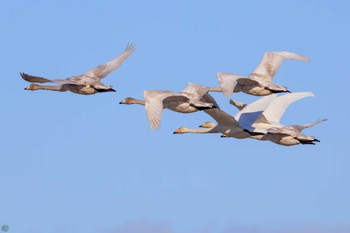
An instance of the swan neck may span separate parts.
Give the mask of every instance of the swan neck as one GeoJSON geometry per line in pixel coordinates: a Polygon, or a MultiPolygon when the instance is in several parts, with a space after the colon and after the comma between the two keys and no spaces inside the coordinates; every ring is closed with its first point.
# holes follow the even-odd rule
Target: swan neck
{"type": "Polygon", "coordinates": [[[195,133],[199,134],[206,133],[211,133],[209,132],[213,129],[211,128],[192,129],[187,128],[186,132],[189,133],[195,133]]]}
{"type": "Polygon", "coordinates": [[[144,100],[134,99],[134,101],[133,99],[131,103],[133,104],[144,105],[145,105],[145,101],[144,100]]]}
{"type": "Polygon", "coordinates": [[[212,87],[210,87],[209,90],[209,92],[222,92],[222,88],[212,87]]]}

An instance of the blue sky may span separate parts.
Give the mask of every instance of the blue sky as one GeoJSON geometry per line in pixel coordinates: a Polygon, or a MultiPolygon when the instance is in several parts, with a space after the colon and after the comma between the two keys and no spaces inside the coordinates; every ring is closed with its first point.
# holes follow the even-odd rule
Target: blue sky
{"type": "MultiPolygon", "coordinates": [[[[350,116],[347,94],[350,75],[348,61],[350,34],[348,29],[350,22],[348,1],[180,1],[38,1],[3,0],[0,5],[2,76],[2,83],[0,87],[2,128],[0,132],[1,143],[0,168],[0,225],[8,224],[10,232],[44,233],[48,232],[121,233],[137,232],[176,233],[239,233],[284,232],[296,229],[300,232],[350,232],[350,151],[346,134],[350,129],[346,123],[350,116]],[[228,72],[248,75],[256,66],[266,51],[291,51],[309,57],[312,62],[287,61],[281,67],[275,78],[275,82],[288,87],[292,91],[312,91],[316,97],[303,99],[290,107],[281,121],[285,124],[300,124],[314,121],[321,117],[330,119],[325,123],[306,130],[305,134],[314,135],[322,141],[315,146],[282,147],[271,143],[252,140],[223,139],[216,135],[172,135],[179,126],[196,127],[211,118],[203,113],[183,114],[167,111],[163,111],[162,126],[157,132],[150,131],[143,106],[118,105],[126,97],[143,98],[143,90],[155,89],[179,91],[189,82],[218,87],[216,72],[228,72]],[[31,92],[22,90],[29,84],[19,77],[20,72],[52,78],[64,78],[82,73],[113,58],[122,52],[128,42],[134,42],[137,48],[118,70],[107,77],[103,82],[113,85],[118,92],[88,96],[44,91],[31,92]]],[[[215,97],[224,110],[232,114],[237,112],[222,94],[214,93],[215,97]]],[[[239,93],[232,98],[249,103],[258,98],[239,93]]]]}

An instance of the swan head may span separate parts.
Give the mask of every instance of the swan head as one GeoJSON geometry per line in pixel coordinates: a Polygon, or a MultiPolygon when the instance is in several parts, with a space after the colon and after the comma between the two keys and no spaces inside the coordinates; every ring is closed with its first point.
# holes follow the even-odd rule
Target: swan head
{"type": "Polygon", "coordinates": [[[136,100],[136,99],[129,97],[126,98],[120,102],[118,103],[121,104],[134,104],[136,100]]]}
{"type": "Polygon", "coordinates": [[[37,90],[39,86],[38,84],[31,84],[27,87],[23,89],[25,90],[37,90]]]}
{"type": "Polygon", "coordinates": [[[181,127],[179,128],[172,133],[174,134],[181,134],[188,133],[188,129],[185,127],[181,127]]]}
{"type": "Polygon", "coordinates": [[[206,122],[200,125],[199,127],[204,128],[213,128],[217,125],[215,123],[211,122],[207,121],[209,122],[206,122]]]}

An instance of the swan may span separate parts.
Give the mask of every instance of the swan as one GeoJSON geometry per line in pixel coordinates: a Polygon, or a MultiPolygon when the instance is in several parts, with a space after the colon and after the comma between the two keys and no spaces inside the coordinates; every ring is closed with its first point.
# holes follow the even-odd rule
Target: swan
{"type": "MultiPolygon", "coordinates": [[[[303,98],[313,96],[312,92],[300,92],[298,93],[292,93],[277,97],[270,104],[262,113],[252,125],[245,128],[244,131],[256,137],[262,136],[259,140],[267,140],[277,144],[287,146],[291,146],[301,144],[315,144],[315,142],[321,142],[313,136],[308,136],[301,133],[302,130],[312,127],[323,122],[328,119],[320,119],[315,122],[302,125],[291,125],[285,126],[279,122],[280,120],[289,106],[290,104],[303,98]]],[[[233,100],[229,102],[238,108],[245,105],[245,104],[233,100]]],[[[202,124],[201,127],[208,127],[207,121],[206,124],[202,124]]]]}
{"type": "Polygon", "coordinates": [[[134,52],[135,48],[132,43],[128,43],[123,53],[114,59],[102,65],[100,65],[95,68],[90,70],[84,74],[70,77],[66,79],[56,79],[52,80],[36,76],[29,75],[25,73],[20,73],[21,77],[25,80],[32,83],[50,83],[61,84],[58,86],[47,86],[35,84],[31,84],[24,90],[47,90],[64,92],[66,91],[70,91],[77,94],[89,95],[94,94],[101,92],[115,92],[115,89],[108,85],[101,83],[100,80],[108,75],[119,67],[122,63],[125,60],[134,52]]]}
{"type": "Polygon", "coordinates": [[[309,136],[301,133],[304,129],[312,127],[323,122],[327,121],[327,119],[320,119],[315,122],[302,125],[293,125],[274,127],[267,128],[263,134],[261,131],[261,129],[256,132],[252,131],[244,130],[254,136],[258,136],[258,135],[262,136],[262,140],[268,140],[279,145],[290,146],[301,144],[308,144],[315,145],[315,142],[321,142],[313,136],[309,136]]]}
{"type": "Polygon", "coordinates": [[[281,64],[283,63],[284,59],[293,60],[310,61],[309,58],[294,53],[288,52],[265,52],[264,56],[254,71],[247,77],[236,74],[218,72],[217,77],[219,84],[223,92],[226,97],[230,97],[233,92],[244,92],[244,93],[256,96],[265,96],[274,93],[286,92],[290,92],[287,87],[282,86],[272,83],[273,79],[281,64]]]}
{"type": "Polygon", "coordinates": [[[157,130],[160,126],[162,111],[164,109],[169,109],[176,112],[183,113],[191,113],[202,110],[211,109],[215,109],[219,107],[213,97],[208,93],[211,88],[200,85],[194,84],[189,83],[185,89],[178,93],[164,90],[144,90],[144,100],[140,100],[133,98],[129,97],[120,102],[120,104],[137,104],[145,106],[146,113],[151,130],[157,130]]]}
{"type": "Polygon", "coordinates": [[[201,125],[204,129],[190,129],[185,127],[181,127],[174,131],[173,134],[196,133],[220,133],[226,135],[227,137],[231,137],[239,139],[248,138],[253,138],[258,139],[264,136],[260,134],[254,134],[254,135],[249,132],[245,132],[244,129],[254,123],[263,111],[276,97],[276,94],[263,97],[256,101],[248,105],[244,108],[237,114],[234,116],[232,116],[220,109],[216,109],[215,113],[211,109],[203,111],[211,116],[217,123],[207,122],[201,125]]]}

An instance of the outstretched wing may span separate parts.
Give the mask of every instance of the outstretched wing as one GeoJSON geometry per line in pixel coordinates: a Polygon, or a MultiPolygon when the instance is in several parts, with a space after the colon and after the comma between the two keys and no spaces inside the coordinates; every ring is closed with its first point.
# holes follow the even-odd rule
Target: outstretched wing
{"type": "Polygon", "coordinates": [[[217,79],[222,91],[226,97],[230,97],[233,94],[237,79],[243,78],[244,80],[245,78],[245,77],[240,75],[234,74],[224,73],[218,72],[217,75],[217,79]]]}
{"type": "Polygon", "coordinates": [[[291,60],[295,60],[310,61],[309,58],[294,53],[288,52],[265,52],[265,53],[262,59],[259,64],[251,75],[252,77],[257,78],[264,79],[265,81],[272,82],[272,80],[281,65],[285,59],[291,60]]]}
{"type": "Polygon", "coordinates": [[[52,80],[44,78],[38,76],[34,76],[23,73],[20,73],[21,77],[25,80],[29,82],[40,83],[45,83],[49,82],[57,84],[69,84],[80,85],[84,85],[89,84],[82,80],[81,76],[77,76],[65,79],[54,79],[52,80]]]}
{"type": "Polygon", "coordinates": [[[285,95],[275,98],[263,112],[262,115],[253,123],[256,124],[263,123],[275,126],[276,125],[280,125],[280,120],[289,106],[291,104],[296,101],[297,101],[306,97],[312,96],[314,95],[310,92],[298,92],[294,93],[286,94],[285,95]]]}
{"type": "Polygon", "coordinates": [[[44,83],[51,82],[53,81],[42,77],[29,75],[25,73],[21,72],[23,73],[20,73],[21,77],[25,80],[32,83],[44,83]]]}
{"type": "Polygon", "coordinates": [[[239,112],[235,115],[235,119],[239,122],[240,125],[246,129],[251,129],[253,123],[260,117],[263,112],[276,97],[276,94],[270,94],[272,95],[265,96],[261,98],[254,102],[247,105],[239,112]]]}
{"type": "Polygon", "coordinates": [[[204,95],[208,93],[210,88],[208,87],[196,84],[188,83],[185,89],[184,89],[179,93],[190,94],[192,100],[195,101],[200,100],[204,95]]]}
{"type": "Polygon", "coordinates": [[[163,102],[164,99],[168,98],[172,98],[182,100],[187,100],[189,99],[180,94],[168,91],[164,91],[146,90],[145,92],[144,90],[145,107],[146,113],[151,130],[155,130],[159,128],[160,126],[162,111],[164,107],[163,102]]]}
{"type": "Polygon", "coordinates": [[[295,128],[299,133],[303,130],[307,128],[308,128],[312,127],[316,125],[324,122],[328,120],[326,119],[320,119],[315,122],[302,125],[292,125],[291,127],[295,128]]]}
{"type": "Polygon", "coordinates": [[[234,106],[238,109],[241,110],[247,106],[248,105],[244,103],[236,100],[230,99],[229,103],[234,106]]]}
{"type": "Polygon", "coordinates": [[[116,58],[106,63],[107,64],[100,65],[95,68],[91,70],[90,70],[83,75],[85,75],[92,78],[101,79],[105,77],[118,68],[122,63],[125,60],[134,52],[135,48],[134,44],[130,43],[128,43],[127,46],[122,54],[121,54],[116,58]]]}

